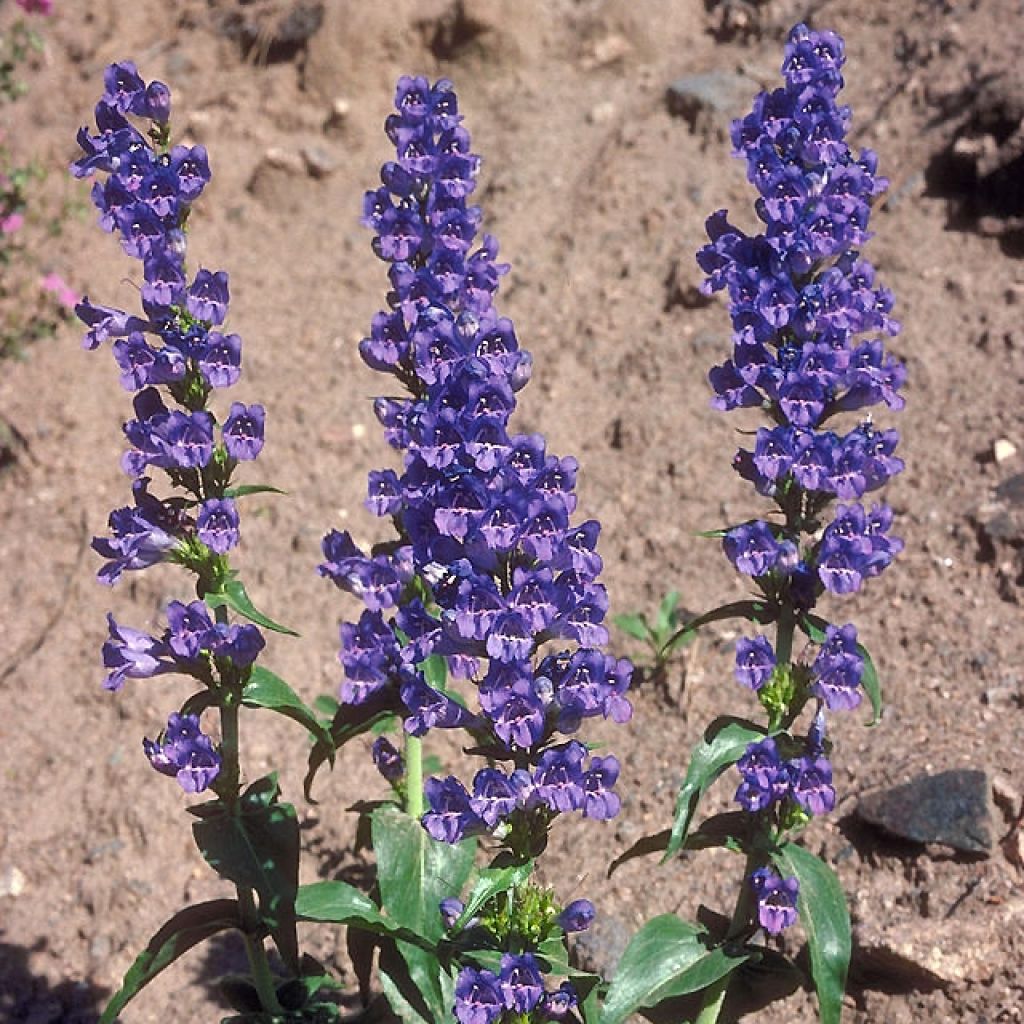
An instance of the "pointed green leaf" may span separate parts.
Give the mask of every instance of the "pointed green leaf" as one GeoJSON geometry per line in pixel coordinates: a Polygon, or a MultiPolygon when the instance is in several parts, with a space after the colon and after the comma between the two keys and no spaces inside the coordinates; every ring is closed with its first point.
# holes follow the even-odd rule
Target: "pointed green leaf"
{"type": "Polygon", "coordinates": [[[250,708],[261,707],[274,711],[299,723],[319,742],[329,749],[327,756],[333,765],[333,746],[329,732],[318,720],[313,712],[284,680],[264,667],[255,665],[242,692],[242,703],[250,708]]]}
{"type": "Polygon", "coordinates": [[[317,773],[324,762],[330,760],[336,751],[353,738],[374,728],[377,724],[390,721],[401,703],[395,688],[387,688],[381,697],[369,700],[361,704],[340,704],[329,729],[330,743],[319,741],[315,743],[308,757],[307,770],[303,785],[305,798],[312,803],[316,802],[311,795],[311,788],[317,773]]]}
{"type": "Polygon", "coordinates": [[[300,636],[297,632],[274,621],[259,611],[252,603],[241,580],[232,579],[225,582],[219,591],[206,594],[204,599],[207,605],[212,608],[227,606],[250,621],[273,631],[293,636],[300,636]]]}
{"type": "Polygon", "coordinates": [[[645,617],[638,613],[629,613],[612,616],[612,621],[618,628],[631,637],[646,642],[650,633],[645,617]]]}
{"type": "Polygon", "coordinates": [[[674,624],[676,612],[680,598],[680,592],[673,590],[666,594],[659,606],[654,629],[659,637],[668,631],[674,624]]]}
{"type": "Polygon", "coordinates": [[[774,864],[783,875],[795,877],[799,883],[798,908],[801,922],[807,937],[812,974],[819,1001],[820,1024],[840,1024],[844,994],[851,953],[851,928],[845,895],[836,874],[829,865],[805,849],[793,843],[787,843],[771,854],[774,864]]]}
{"type": "MultiPolygon", "coordinates": [[[[682,849],[697,850],[718,847],[723,847],[736,851],[743,849],[749,825],[749,816],[741,812],[725,812],[706,819],[697,829],[686,836],[682,849]]],[[[622,865],[637,858],[667,851],[672,835],[672,829],[665,829],[659,832],[639,839],[629,848],[613,860],[608,869],[608,877],[622,865]]]]}
{"type": "MultiPolygon", "coordinates": [[[[382,906],[387,907],[396,923],[409,929],[435,945],[444,938],[444,927],[438,907],[443,898],[461,894],[472,870],[476,846],[475,839],[453,845],[436,841],[429,836],[418,821],[392,806],[386,805],[377,809],[372,816],[373,847],[377,857],[377,876],[382,906]]],[[[438,1020],[446,1020],[450,1013],[441,982],[442,969],[436,950],[429,950],[400,941],[397,946],[412,981],[438,1020]]]]}
{"type": "Polygon", "coordinates": [[[742,757],[748,745],[765,738],[765,729],[749,721],[728,717],[720,717],[709,725],[700,743],[694,750],[682,785],[677,796],[671,835],[662,864],[673,856],[683,847],[699,799],[723,772],[742,757]]]}
{"type": "Polygon", "coordinates": [[[599,1024],[619,1024],[639,1009],[652,1007],[664,1000],[698,991],[726,976],[749,958],[749,954],[727,951],[725,947],[710,947],[704,930],[670,913],[652,918],[632,938],[617,966],[600,1015],[599,1024]]]}
{"type": "Polygon", "coordinates": [[[300,886],[296,898],[296,913],[300,920],[328,923],[364,925],[375,931],[392,932],[396,928],[384,918],[375,903],[364,893],[350,884],[340,880],[326,880],[300,886]]]}
{"type": "Polygon", "coordinates": [[[120,1013],[136,994],[167,967],[190,949],[213,935],[226,930],[241,927],[237,901],[222,899],[191,906],[181,911],[172,918],[156,933],[125,975],[121,987],[108,1004],[100,1020],[100,1024],[113,1024],[120,1013]]]}
{"type": "Polygon", "coordinates": [[[685,624],[670,637],[662,646],[662,658],[665,652],[694,634],[697,629],[712,622],[733,618],[742,618],[762,624],[773,622],[777,615],[777,609],[763,600],[744,600],[726,604],[701,615],[685,624]]]}
{"type": "Polygon", "coordinates": [[[278,488],[268,485],[250,484],[252,485],[240,485],[228,488],[224,491],[224,496],[228,498],[238,498],[256,494],[267,493],[282,495],[288,494],[287,492],[278,488]]]}
{"type": "Polygon", "coordinates": [[[446,688],[447,676],[447,659],[441,655],[432,655],[417,665],[423,675],[425,680],[430,686],[442,691],[446,688]]]}
{"type": "Polygon", "coordinates": [[[298,960],[294,904],[298,886],[299,830],[294,806],[277,802],[277,782],[268,777],[255,782],[243,796],[236,811],[206,816],[193,824],[193,836],[204,858],[219,875],[236,884],[256,891],[259,898],[260,917],[266,923],[283,957],[293,966],[298,960]]]}
{"type": "Polygon", "coordinates": [[[483,906],[498,894],[523,884],[529,879],[533,869],[533,860],[524,863],[502,868],[488,868],[480,870],[476,881],[466,901],[464,909],[451,931],[457,932],[463,928],[469,920],[476,916],[483,906]]]}

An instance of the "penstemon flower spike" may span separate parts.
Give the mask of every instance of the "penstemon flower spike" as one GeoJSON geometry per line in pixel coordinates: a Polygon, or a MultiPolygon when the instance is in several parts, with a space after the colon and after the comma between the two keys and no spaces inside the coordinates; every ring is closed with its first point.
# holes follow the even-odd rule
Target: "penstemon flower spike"
{"type": "MultiPolygon", "coordinates": [[[[450,82],[404,77],[398,83],[395,112],[385,124],[398,158],[382,167],[382,187],[366,194],[363,222],[374,231],[373,252],[387,264],[392,291],[359,350],[367,365],[394,378],[410,397],[396,398],[390,385],[373,406],[390,444],[404,454],[402,470],[370,473],[367,507],[393,522],[399,538],[365,554],[347,533],[332,532],[324,539],[321,573],[367,606],[358,621],[342,624],[340,659],[345,670],[335,734],[345,737],[386,715],[398,716],[406,738],[404,757],[383,737],[374,742],[374,761],[433,841],[463,846],[474,837],[486,838],[494,856],[465,908],[453,894],[431,910],[446,942],[464,947],[454,989],[454,1015],[462,1023],[562,1019],[578,999],[571,982],[546,990],[537,949],[589,924],[594,912],[587,900],[571,904],[561,916],[550,895],[530,881],[533,859],[543,851],[553,820],[567,811],[606,821],[619,811],[617,758],[593,754],[574,736],[588,717],[628,721],[631,665],[605,654],[607,595],[597,578],[603,564],[595,548],[600,525],[592,519],[574,526],[576,459],[551,456],[542,437],[508,432],[518,393],[530,380],[531,356],[520,348],[512,323],[493,306],[500,278],[509,268],[496,262],[498,246],[489,234],[473,249],[482,211],[469,203],[479,167],[450,82]],[[468,753],[485,759],[468,783],[453,775],[422,780],[422,738],[438,727],[468,732],[468,753]],[[474,932],[501,956],[485,963],[471,953],[474,932]]],[[[382,817],[374,817],[374,839],[385,838],[382,817]]],[[[378,871],[388,869],[378,848],[378,871]]]]}
{"type": "MultiPolygon", "coordinates": [[[[736,641],[735,679],[758,696],[768,718],[767,726],[723,720],[709,728],[683,783],[668,853],[683,848],[698,795],[733,763],[741,778],[734,798],[746,816],[745,836],[731,838],[747,859],[746,877],[730,928],[730,940],[748,940],[758,928],[775,935],[801,918],[806,926],[822,1021],[838,1022],[850,950],[849,921],[841,888],[830,868],[792,840],[814,817],[831,812],[836,804],[826,731],[826,713],[856,708],[867,692],[876,718],[881,707],[875,670],[852,624],[831,625],[813,611],[823,594],[848,594],[885,569],[903,546],[891,533],[892,512],[880,503],[866,509],[861,500],[902,470],[896,430],[877,430],[869,416],[837,433],[831,422],[881,403],[900,410],[905,371],[877,338],[858,340],[864,332],[894,336],[900,327],[890,316],[893,300],[859,250],[870,237],[867,227],[872,203],[885,188],[873,151],[852,152],[845,140],[851,111],[837,103],[845,57],[841,37],[798,25],[788,36],[783,64],[784,87],[757,96],[752,113],[732,125],[734,154],[745,159],[763,231],[751,236],[730,224],[723,210],[707,220],[709,243],[696,256],[707,276],[704,291],[727,290],[733,329],[733,356],[709,373],[716,409],[760,408],[770,423],[758,429],[752,450],[740,449],[733,461],[734,469],[777,507],[770,518],[752,520],[721,532],[724,552],[738,571],[752,579],[757,598],[712,612],[693,623],[738,615],[774,629],[774,642],[761,632],[736,641]],[[803,732],[794,731],[807,711],[811,718],[803,732]]],[[[705,993],[699,1024],[717,1021],[730,976],[726,975],[705,993]]]]}
{"type": "Polygon", "coordinates": [[[299,956],[296,933],[298,826],[294,808],[280,801],[275,774],[243,787],[239,731],[240,707],[265,707],[297,720],[322,741],[327,737],[312,713],[285,682],[255,662],[266,645],[260,627],[291,633],[255,609],[229,560],[242,532],[237,498],[272,487],[232,484],[238,465],[257,459],[264,445],[264,407],[234,402],[221,421],[208,405],[218,390],[236,384],[241,372],[241,340],[221,330],[230,304],[227,273],[200,268],[190,277],[186,267],[186,222],[212,174],[204,147],[171,145],[169,89],[158,80],[146,84],[131,61],[107,67],[104,92],[96,108],[97,135],[84,128],[77,135],[83,154],[71,167],[76,177],[99,176],[91,191],[102,228],[119,235],[124,252],[142,262],[141,315],[81,300],[75,310],[87,328],[84,345],[91,350],[110,340],[123,388],[134,393],[134,418],[123,427],[129,445],[121,464],[132,480],[133,504],[114,510],[109,519],[110,535],[92,542],[104,561],[98,576],[106,585],[161,562],[179,563],[196,577],[196,601],[172,601],[166,608],[167,629],[159,638],[123,625],[108,615],[109,637],[102,650],[107,690],[118,691],[127,681],[171,673],[192,677],[201,687],[169,720],[157,739],[143,739],[143,751],[156,771],[174,778],[187,794],[212,793],[216,798],[189,810],[198,818],[192,829],[202,855],[220,875],[235,885],[237,898],[189,907],[172,918],[138,959],[102,1018],[111,1022],[140,988],[197,940],[232,927],[242,933],[252,970],[248,980],[235,983],[237,1009],[282,1013],[282,991],[291,1007],[317,1013],[316,982],[308,980],[309,964],[299,956]],[[202,730],[201,715],[213,707],[220,713],[220,744],[202,730]],[[271,935],[289,977],[282,979],[272,972],[264,942],[271,935]],[[151,489],[153,472],[165,473],[172,494],[159,498],[151,489]],[[231,623],[229,609],[252,621],[231,623]]]}

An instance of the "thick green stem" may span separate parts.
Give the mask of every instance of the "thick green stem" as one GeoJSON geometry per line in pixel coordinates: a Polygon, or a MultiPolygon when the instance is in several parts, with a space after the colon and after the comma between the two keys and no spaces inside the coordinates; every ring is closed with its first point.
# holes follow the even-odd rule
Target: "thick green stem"
{"type": "Polygon", "coordinates": [[[407,733],[405,741],[405,756],[406,810],[407,814],[416,819],[422,818],[424,811],[422,739],[411,735],[407,733]]]}
{"type": "MultiPolygon", "coordinates": [[[[263,1009],[270,1013],[279,1013],[283,1011],[277,999],[274,978],[270,968],[262,938],[258,935],[261,925],[252,890],[247,886],[236,885],[243,937],[253,978],[263,1009]]],[[[239,706],[235,694],[227,694],[220,707],[222,740],[221,751],[225,798],[231,813],[238,813],[238,801],[240,785],[239,748],[239,706]]],[[[227,611],[218,608],[218,620],[221,613],[227,611]]]]}
{"type": "MultiPolygon", "coordinates": [[[[751,893],[749,879],[755,860],[753,854],[748,854],[740,891],[737,897],[726,938],[727,942],[738,938],[748,926],[751,909],[751,893]]],[[[700,1011],[693,1024],[717,1024],[725,999],[729,985],[733,975],[729,973],[705,989],[700,1011]]]]}

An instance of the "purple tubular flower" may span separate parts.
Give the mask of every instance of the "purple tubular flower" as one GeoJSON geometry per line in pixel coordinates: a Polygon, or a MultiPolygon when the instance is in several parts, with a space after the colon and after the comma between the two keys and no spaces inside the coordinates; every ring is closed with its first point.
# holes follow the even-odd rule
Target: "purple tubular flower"
{"type": "Polygon", "coordinates": [[[425,782],[424,791],[429,808],[422,818],[423,827],[434,839],[451,844],[455,844],[472,835],[487,831],[486,822],[473,810],[469,795],[462,783],[453,777],[442,780],[432,777],[425,782]]]}
{"type": "Polygon", "coordinates": [[[858,649],[856,628],[851,623],[841,627],[827,626],[825,640],[812,666],[813,680],[810,691],[825,701],[829,710],[849,710],[859,706],[862,696],[860,685],[864,670],[864,660],[858,649]]]}
{"type": "Polygon", "coordinates": [[[187,291],[186,306],[190,314],[196,318],[217,325],[223,324],[226,315],[229,301],[228,274],[222,271],[212,272],[201,268],[187,291]]]}
{"type": "Polygon", "coordinates": [[[439,902],[439,910],[445,929],[450,931],[455,925],[461,916],[465,908],[463,902],[454,897],[446,897],[439,902]]]}
{"type": "Polygon", "coordinates": [[[166,643],[145,633],[118,624],[109,612],[107,617],[110,639],[104,643],[102,650],[103,663],[108,672],[103,688],[113,691],[121,690],[127,678],[144,679],[175,670],[176,666],[170,649],[166,643]]]}
{"type": "Polygon", "coordinates": [[[493,1024],[501,1017],[504,1010],[504,1001],[499,985],[498,977],[491,971],[468,966],[462,968],[456,981],[455,992],[454,1015],[459,1024],[493,1024]]]}
{"type": "Polygon", "coordinates": [[[828,759],[821,754],[815,757],[803,756],[790,763],[792,774],[791,795],[800,807],[810,814],[818,816],[831,812],[835,807],[836,795],[832,782],[832,770],[828,759]]]}
{"type": "Polygon", "coordinates": [[[758,922],[765,930],[774,935],[791,926],[797,919],[797,902],[799,891],[799,884],[796,878],[782,878],[769,868],[760,868],[751,873],[749,883],[757,898],[758,922]]]}
{"type": "Polygon", "coordinates": [[[256,459],[263,447],[264,439],[265,409],[262,405],[247,406],[237,402],[232,404],[229,415],[222,429],[224,444],[230,456],[240,461],[256,459]]]}
{"type": "Polygon", "coordinates": [[[563,981],[557,990],[550,992],[546,992],[541,1004],[541,1009],[544,1019],[558,1021],[565,1020],[578,1004],[578,996],[570,981],[563,981]]]}
{"type": "Polygon", "coordinates": [[[196,526],[198,538],[212,550],[219,554],[223,554],[239,543],[239,516],[235,502],[229,498],[220,499],[212,498],[201,503],[196,526]]]}
{"type": "Polygon", "coordinates": [[[137,505],[114,510],[109,517],[109,526],[113,536],[106,538],[93,538],[92,547],[107,561],[98,572],[98,580],[112,586],[124,571],[142,569],[158,563],[172,556],[180,542],[174,534],[180,520],[170,504],[160,501],[148,494],[148,478],[142,477],[132,484],[137,505]]]}
{"type": "Polygon", "coordinates": [[[396,783],[404,776],[405,770],[404,761],[401,754],[385,736],[380,736],[375,739],[372,748],[372,759],[380,774],[390,783],[396,783]]]}
{"type": "Polygon", "coordinates": [[[740,684],[757,692],[771,677],[776,665],[775,654],[769,639],[761,634],[753,638],[740,637],[736,643],[735,676],[740,684]]]}
{"type": "Polygon", "coordinates": [[[790,769],[780,756],[775,740],[770,737],[748,746],[746,752],[737,763],[742,781],[735,795],[736,800],[744,810],[754,813],[764,810],[788,794],[790,783],[790,769]]]}
{"type": "Polygon", "coordinates": [[[170,714],[166,730],[158,741],[143,740],[144,751],[155,769],[162,773],[176,778],[179,784],[186,793],[195,794],[206,790],[218,776],[221,766],[221,758],[209,736],[201,733],[198,715],[170,714]]]}
{"type": "Polygon", "coordinates": [[[588,899],[578,899],[566,906],[558,916],[558,923],[564,932],[569,933],[581,932],[589,929],[595,919],[596,913],[594,906],[588,899]]]}
{"type": "Polygon", "coordinates": [[[516,955],[508,953],[502,954],[499,978],[499,989],[506,1009],[517,1014],[529,1014],[540,1002],[544,994],[543,979],[536,960],[531,952],[516,955]]]}
{"type": "Polygon", "coordinates": [[[766,522],[758,520],[734,528],[727,532],[723,540],[724,551],[737,570],[747,575],[758,577],[763,576],[774,568],[780,557],[780,544],[771,528],[766,522]]]}

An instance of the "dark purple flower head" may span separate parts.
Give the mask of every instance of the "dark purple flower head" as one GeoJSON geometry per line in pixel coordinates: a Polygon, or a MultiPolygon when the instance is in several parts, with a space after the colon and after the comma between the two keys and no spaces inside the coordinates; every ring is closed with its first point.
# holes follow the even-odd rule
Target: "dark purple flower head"
{"type": "Polygon", "coordinates": [[[442,780],[431,778],[426,781],[424,790],[429,809],[423,816],[422,823],[427,832],[436,840],[454,844],[469,836],[487,831],[486,823],[472,808],[470,797],[463,784],[453,777],[442,780]]]}
{"type": "Polygon", "coordinates": [[[222,271],[212,272],[201,268],[187,291],[186,306],[190,314],[196,318],[215,325],[222,324],[225,318],[229,301],[228,274],[222,271]]]}
{"type": "Polygon", "coordinates": [[[835,808],[836,794],[832,782],[832,772],[830,762],[822,755],[801,757],[792,762],[792,774],[791,795],[798,805],[810,814],[818,816],[831,812],[835,808]]]}
{"type": "Polygon", "coordinates": [[[224,444],[230,456],[241,461],[255,459],[262,450],[264,442],[265,411],[263,406],[258,404],[249,406],[237,402],[232,404],[229,416],[223,426],[222,433],[224,444]]]}
{"type": "Polygon", "coordinates": [[[528,952],[516,955],[508,953],[502,954],[499,978],[499,988],[506,1009],[517,1014],[529,1014],[540,1002],[544,993],[543,978],[533,953],[528,952]]]}
{"type": "Polygon", "coordinates": [[[240,519],[234,500],[229,498],[220,499],[210,498],[201,504],[197,518],[197,534],[200,540],[218,554],[224,554],[238,544],[240,519]]]}
{"type": "Polygon", "coordinates": [[[851,623],[841,627],[828,626],[825,640],[812,666],[813,681],[810,692],[823,699],[830,710],[849,710],[858,706],[862,698],[860,685],[864,670],[864,660],[858,649],[856,628],[851,623]]]}
{"type": "Polygon", "coordinates": [[[758,868],[751,875],[749,881],[757,900],[758,923],[771,934],[777,934],[789,927],[797,920],[797,902],[799,891],[799,884],[796,878],[782,878],[769,868],[758,868]]]}
{"type": "Polygon", "coordinates": [[[504,1001],[497,976],[493,972],[468,966],[462,968],[456,981],[455,994],[454,1015],[459,1024],[493,1024],[502,1016],[504,1009],[504,1001]]]}
{"type": "Polygon", "coordinates": [[[143,679],[175,670],[176,666],[170,649],[167,644],[145,633],[120,625],[108,614],[109,639],[102,647],[103,664],[108,671],[104,686],[107,690],[120,691],[126,678],[143,679]]]}
{"type": "Polygon", "coordinates": [[[221,766],[221,758],[209,737],[201,732],[198,716],[171,714],[164,734],[156,741],[143,739],[144,750],[154,768],[164,774],[175,777],[184,791],[191,794],[202,792],[209,787],[218,776],[221,766]]]}
{"type": "Polygon", "coordinates": [[[759,690],[771,677],[776,665],[775,654],[769,639],[761,634],[752,638],[740,637],[736,643],[735,675],[740,684],[755,691],[759,690]]]}
{"type": "Polygon", "coordinates": [[[564,932],[569,933],[581,932],[589,929],[595,919],[596,913],[594,906],[588,899],[578,899],[566,906],[558,916],[558,923],[564,932]]]}
{"type": "Polygon", "coordinates": [[[385,736],[380,736],[375,739],[372,748],[372,759],[379,772],[388,782],[393,783],[398,781],[404,776],[405,768],[404,761],[401,754],[385,736]]]}

